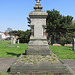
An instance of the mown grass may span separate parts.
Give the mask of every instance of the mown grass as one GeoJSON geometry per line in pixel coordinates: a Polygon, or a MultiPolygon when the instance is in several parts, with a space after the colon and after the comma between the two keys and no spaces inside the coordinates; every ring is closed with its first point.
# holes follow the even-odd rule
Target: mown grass
{"type": "Polygon", "coordinates": [[[23,44],[19,43],[21,44],[17,44],[11,45],[10,42],[11,41],[0,41],[0,57],[17,57],[23,53],[25,53],[25,51],[28,47],[28,45],[27,44],[23,44]],[[6,47],[6,45],[10,46],[15,46],[13,47],[6,47]],[[20,47],[15,47],[18,46],[20,47]]]}
{"type": "Polygon", "coordinates": [[[0,73],[0,75],[8,75],[8,73],[0,73]]]}
{"type": "MultiPolygon", "coordinates": [[[[23,44],[19,43],[21,44],[17,44],[11,45],[10,42],[11,41],[0,41],[0,57],[17,57],[23,53],[25,53],[25,50],[28,48],[28,44],[23,44]],[[20,46],[18,47],[6,47],[6,45],[10,46],[20,46]]],[[[75,51],[72,51],[72,47],[58,46],[51,46],[50,44],[50,48],[52,52],[56,54],[59,58],[64,59],[75,59],[75,51]]]]}
{"type": "Polygon", "coordinates": [[[72,50],[72,47],[59,46],[51,46],[50,44],[50,48],[52,52],[56,54],[59,58],[64,59],[75,59],[75,51],[72,50]]]}
{"type": "MultiPolygon", "coordinates": [[[[14,75],[55,75],[53,74],[13,74],[14,75]]],[[[13,75],[11,74],[5,73],[0,73],[0,75],[13,75]]],[[[73,75],[71,74],[60,74],[63,75],[73,75]]]]}

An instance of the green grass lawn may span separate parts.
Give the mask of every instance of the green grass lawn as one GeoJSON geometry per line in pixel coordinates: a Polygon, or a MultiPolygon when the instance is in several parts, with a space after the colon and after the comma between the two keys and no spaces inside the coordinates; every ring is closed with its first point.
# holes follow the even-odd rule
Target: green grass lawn
{"type": "MultiPolygon", "coordinates": [[[[24,51],[28,48],[28,44],[23,44],[19,43],[21,44],[17,44],[11,45],[10,42],[11,41],[0,41],[0,57],[17,57],[21,54],[26,52],[24,51]],[[18,47],[6,47],[6,45],[12,46],[20,46],[18,47]]],[[[62,59],[75,59],[75,51],[72,51],[72,47],[58,46],[51,46],[50,44],[50,48],[53,53],[56,53],[57,56],[62,59]]]]}
{"type": "MultiPolygon", "coordinates": [[[[28,47],[28,44],[23,44],[19,43],[21,44],[17,44],[11,45],[10,42],[11,41],[0,41],[0,57],[17,57],[23,53],[25,53],[25,51],[28,47]],[[6,47],[6,45],[12,46],[20,46],[18,47],[6,47]]],[[[56,46],[51,46],[50,44],[50,48],[52,52],[56,53],[57,56],[62,59],[75,59],[75,51],[72,51],[72,47],[56,46]]],[[[5,73],[0,73],[0,75],[9,75],[11,74],[5,73]]],[[[39,74],[42,75],[55,75],[53,74],[39,74]]],[[[15,74],[18,75],[29,75],[27,74],[15,74]]],[[[67,74],[61,74],[64,75],[69,75],[67,74]]]]}
{"type": "MultiPolygon", "coordinates": [[[[36,75],[36,74],[13,74],[13,75],[36,75]]],[[[12,74],[8,74],[8,73],[0,73],[0,75],[12,75],[12,74]]],[[[54,75],[54,74],[39,74],[39,75],[54,75]]],[[[61,75],[72,75],[72,74],[61,74],[61,75]]],[[[38,74],[37,75],[38,75],[38,74]]]]}
{"type": "Polygon", "coordinates": [[[10,41],[0,41],[0,57],[17,57],[21,54],[26,52],[25,51],[28,47],[28,45],[26,44],[16,44],[12,45],[8,43],[10,43],[10,41]],[[6,47],[6,45],[13,46],[20,46],[18,47],[6,47]]]}
{"type": "Polygon", "coordinates": [[[59,46],[51,46],[50,44],[50,48],[52,52],[56,54],[59,58],[64,59],[75,59],[75,51],[72,51],[72,47],[59,46]]]}

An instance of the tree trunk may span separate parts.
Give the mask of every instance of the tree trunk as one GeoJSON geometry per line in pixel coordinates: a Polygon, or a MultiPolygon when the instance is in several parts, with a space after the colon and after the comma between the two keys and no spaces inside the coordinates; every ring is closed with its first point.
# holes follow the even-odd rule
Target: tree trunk
{"type": "Polygon", "coordinates": [[[55,44],[54,43],[54,35],[52,35],[51,41],[51,45],[55,44]]]}

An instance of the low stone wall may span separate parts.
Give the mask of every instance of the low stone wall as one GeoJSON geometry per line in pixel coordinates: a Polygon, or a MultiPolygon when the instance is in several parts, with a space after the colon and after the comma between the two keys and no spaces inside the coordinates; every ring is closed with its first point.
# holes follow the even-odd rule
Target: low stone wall
{"type": "Polygon", "coordinates": [[[66,44],[63,46],[72,46],[72,44],[66,44]]]}
{"type": "MultiPolygon", "coordinates": [[[[53,44],[53,46],[63,46],[60,44],[53,44]]],[[[72,46],[72,44],[64,44],[64,46],[72,46]]]]}
{"type": "Polygon", "coordinates": [[[53,44],[53,46],[61,46],[61,44],[53,44]]]}

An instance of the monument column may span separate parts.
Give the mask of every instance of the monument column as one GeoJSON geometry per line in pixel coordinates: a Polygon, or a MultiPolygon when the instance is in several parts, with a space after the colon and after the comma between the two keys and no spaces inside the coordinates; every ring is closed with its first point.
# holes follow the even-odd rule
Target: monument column
{"type": "Polygon", "coordinates": [[[37,1],[34,7],[34,11],[30,12],[29,15],[31,22],[30,26],[32,31],[32,35],[31,35],[29,44],[28,45],[28,49],[26,50],[26,54],[29,55],[41,55],[42,54],[49,55],[50,53],[49,45],[48,44],[46,35],[44,34],[45,32],[46,22],[46,18],[48,14],[46,12],[42,11],[42,7],[43,8],[41,5],[39,0],[37,0],[37,1]]]}

